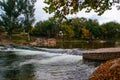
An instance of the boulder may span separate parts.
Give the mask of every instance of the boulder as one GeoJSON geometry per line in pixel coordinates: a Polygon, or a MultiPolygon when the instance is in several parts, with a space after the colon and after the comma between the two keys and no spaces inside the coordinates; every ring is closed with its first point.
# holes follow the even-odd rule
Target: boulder
{"type": "Polygon", "coordinates": [[[38,45],[37,42],[33,42],[29,44],[32,46],[37,46],[38,45]]]}
{"type": "Polygon", "coordinates": [[[56,44],[56,39],[52,38],[50,38],[46,41],[48,42],[48,46],[55,46],[56,44]]]}
{"type": "Polygon", "coordinates": [[[112,60],[110,60],[100,65],[93,73],[89,78],[88,80],[120,80],[120,58],[112,60]]]}

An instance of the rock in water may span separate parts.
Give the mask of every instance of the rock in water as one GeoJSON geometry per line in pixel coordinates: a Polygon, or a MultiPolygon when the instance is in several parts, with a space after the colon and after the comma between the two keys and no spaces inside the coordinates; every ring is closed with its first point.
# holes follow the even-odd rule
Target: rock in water
{"type": "Polygon", "coordinates": [[[104,63],[97,68],[89,78],[88,80],[120,80],[120,58],[112,60],[111,60],[104,63]]]}

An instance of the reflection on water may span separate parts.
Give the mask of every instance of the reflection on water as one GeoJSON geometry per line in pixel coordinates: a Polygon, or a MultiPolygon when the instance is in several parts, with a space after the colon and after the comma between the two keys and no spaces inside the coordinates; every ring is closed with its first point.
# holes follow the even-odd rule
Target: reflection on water
{"type": "Polygon", "coordinates": [[[37,51],[33,50],[15,49],[11,49],[13,50],[7,52],[4,50],[5,51],[0,51],[0,80],[87,80],[88,76],[94,71],[95,67],[92,63],[92,65],[86,64],[83,63],[81,54],[79,53],[84,52],[78,49],[54,49],[42,48],[38,48],[41,50],[37,51]],[[75,55],[71,53],[73,52],[77,52],[81,55],[75,55]]]}
{"type": "Polygon", "coordinates": [[[60,42],[62,43],[57,43],[56,47],[59,48],[74,48],[87,49],[91,49],[104,48],[112,47],[116,47],[119,46],[114,43],[116,42],[108,42],[104,43],[90,42],[86,43],[88,42],[84,43],[78,42],[63,42],[65,43],[60,42]]]}

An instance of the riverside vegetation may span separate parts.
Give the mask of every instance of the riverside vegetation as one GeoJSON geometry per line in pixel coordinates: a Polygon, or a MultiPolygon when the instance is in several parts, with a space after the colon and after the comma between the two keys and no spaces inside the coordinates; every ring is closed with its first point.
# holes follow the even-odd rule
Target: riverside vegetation
{"type": "MultiPolygon", "coordinates": [[[[44,8],[45,11],[49,13],[53,13],[55,14],[53,18],[49,18],[51,19],[45,21],[41,21],[35,24],[35,26],[32,26],[35,20],[34,17],[34,10],[35,12],[34,5],[36,1],[37,0],[4,0],[0,1],[0,8],[2,12],[1,11],[0,18],[0,32],[1,32],[0,36],[1,42],[5,43],[10,42],[14,43],[15,42],[19,44],[21,43],[25,43],[23,44],[26,45],[30,42],[27,41],[31,41],[35,39],[34,36],[40,37],[44,37],[51,38],[49,37],[55,38],[57,37],[64,40],[76,39],[80,40],[82,39],[87,40],[106,39],[110,40],[111,39],[115,40],[119,40],[120,36],[120,24],[116,22],[110,22],[99,25],[98,21],[84,18],[80,18],[66,19],[66,16],[70,14],[76,13],[84,9],[86,9],[86,12],[91,12],[89,11],[93,10],[100,15],[102,15],[106,10],[110,10],[112,5],[112,3],[108,0],[84,0],[84,2],[79,2],[79,0],[71,0],[71,2],[68,1],[70,0],[63,1],[65,0],[50,1],[52,0],[45,0],[45,3],[49,5],[49,6],[44,8]],[[59,33],[61,30],[63,33],[62,37],[61,35],[60,37],[59,33]],[[21,37],[21,33],[25,33],[25,37],[23,34],[21,37]],[[19,37],[16,36],[17,33],[19,37]],[[9,37],[10,39],[6,38],[9,37]],[[20,16],[22,15],[23,17],[20,16]],[[67,20],[62,20],[65,19],[67,20]],[[5,35],[7,34],[8,36],[5,35]],[[27,34],[27,38],[26,36],[27,34]]],[[[119,80],[120,78],[118,75],[117,77],[110,79],[111,78],[107,78],[105,79],[114,80],[119,80]]],[[[103,68],[102,70],[106,69],[107,68],[103,68]]],[[[118,5],[118,9],[120,8],[118,5]]],[[[116,66],[115,69],[117,69],[116,66]]],[[[120,72],[119,69],[118,72],[120,72]]],[[[116,76],[116,75],[117,74],[113,75],[116,76]]]]}
{"type": "MultiPolygon", "coordinates": [[[[120,37],[120,24],[116,22],[111,22],[105,23],[101,25],[100,26],[98,22],[96,21],[98,20],[94,20],[83,18],[75,18],[68,20],[70,21],[65,21],[61,24],[57,23],[56,21],[51,18],[48,20],[44,21],[40,21],[36,23],[34,27],[31,27],[30,31],[29,36],[33,36],[32,37],[31,39],[33,40],[32,38],[35,37],[39,37],[52,38],[56,38],[66,40],[89,40],[87,41],[94,40],[102,40],[100,39],[107,40],[120,40],[119,35],[120,37]],[[62,31],[63,35],[61,36],[59,32],[62,31]]],[[[12,30],[13,38],[17,35],[18,36],[20,36],[24,38],[25,40],[25,35],[27,35],[27,32],[25,32],[25,29],[21,28],[23,27],[17,28],[17,27],[12,30]]],[[[8,34],[8,32],[6,32],[5,27],[1,26],[0,28],[0,32],[1,34],[6,33],[8,34]]],[[[26,38],[27,40],[27,37],[26,38]]]]}

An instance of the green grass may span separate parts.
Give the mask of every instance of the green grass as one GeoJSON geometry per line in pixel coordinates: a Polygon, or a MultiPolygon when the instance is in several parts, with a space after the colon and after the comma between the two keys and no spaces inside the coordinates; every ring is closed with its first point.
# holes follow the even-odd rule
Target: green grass
{"type": "Polygon", "coordinates": [[[27,36],[26,34],[14,34],[13,37],[12,41],[19,44],[19,43],[23,44],[27,44],[32,41],[34,41],[36,37],[31,36],[31,41],[28,41],[27,36]]]}
{"type": "Polygon", "coordinates": [[[112,40],[120,41],[120,38],[113,38],[112,40]]]}

